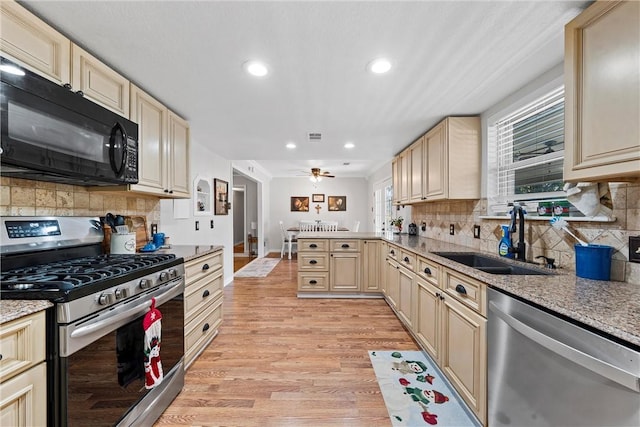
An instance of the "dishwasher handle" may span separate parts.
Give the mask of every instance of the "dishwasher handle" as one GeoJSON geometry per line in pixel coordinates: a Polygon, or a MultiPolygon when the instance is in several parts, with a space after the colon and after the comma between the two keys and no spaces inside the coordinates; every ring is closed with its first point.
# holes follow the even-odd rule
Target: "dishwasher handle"
{"type": "Polygon", "coordinates": [[[581,366],[597,374],[609,379],[634,391],[640,393],[640,378],[636,375],[620,368],[600,360],[588,354],[563,343],[540,332],[534,328],[517,319],[503,311],[495,302],[489,302],[489,310],[497,316],[508,325],[521,334],[556,354],[581,366]]]}

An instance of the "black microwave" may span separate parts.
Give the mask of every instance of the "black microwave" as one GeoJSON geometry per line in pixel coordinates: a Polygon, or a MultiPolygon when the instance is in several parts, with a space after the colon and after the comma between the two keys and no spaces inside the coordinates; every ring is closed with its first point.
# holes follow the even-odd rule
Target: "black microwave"
{"type": "Polygon", "coordinates": [[[82,93],[72,91],[69,85],[61,86],[38,75],[0,56],[0,90],[1,128],[0,175],[12,177],[87,186],[101,185],[134,184],[138,182],[138,125],[131,121],[83,97],[82,93]]]}

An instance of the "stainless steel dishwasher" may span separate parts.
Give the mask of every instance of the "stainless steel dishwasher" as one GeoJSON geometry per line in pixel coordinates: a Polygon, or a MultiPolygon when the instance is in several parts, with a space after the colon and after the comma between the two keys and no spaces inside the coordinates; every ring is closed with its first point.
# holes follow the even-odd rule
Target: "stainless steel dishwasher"
{"type": "Polygon", "coordinates": [[[505,426],[515,427],[536,426],[640,426],[640,352],[611,340],[494,289],[489,289],[488,342],[488,423],[490,427],[505,426]]]}

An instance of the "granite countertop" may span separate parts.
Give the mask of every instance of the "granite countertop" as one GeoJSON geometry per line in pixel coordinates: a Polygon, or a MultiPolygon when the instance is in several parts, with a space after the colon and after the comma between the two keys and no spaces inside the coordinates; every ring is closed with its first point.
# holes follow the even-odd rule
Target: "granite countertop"
{"type": "MultiPolygon", "coordinates": [[[[402,235],[384,235],[384,239],[414,252],[424,257],[481,281],[492,287],[503,290],[524,300],[529,301],[627,342],[640,346],[640,286],[623,282],[589,280],[578,277],[571,271],[555,270],[555,275],[529,275],[515,276],[490,274],[452,261],[437,255],[432,252],[478,252],[470,248],[426,238],[402,235]]],[[[530,269],[533,264],[526,264],[530,269]]],[[[521,264],[518,260],[513,263],[521,264]]]]}
{"type": "Polygon", "coordinates": [[[0,300],[0,324],[41,311],[53,306],[51,302],[44,300],[0,300]]]}
{"type": "Polygon", "coordinates": [[[161,249],[154,253],[158,253],[175,254],[179,258],[183,258],[185,262],[189,261],[208,254],[215,252],[224,248],[224,246],[220,245],[171,245],[171,248],[161,249]]]}

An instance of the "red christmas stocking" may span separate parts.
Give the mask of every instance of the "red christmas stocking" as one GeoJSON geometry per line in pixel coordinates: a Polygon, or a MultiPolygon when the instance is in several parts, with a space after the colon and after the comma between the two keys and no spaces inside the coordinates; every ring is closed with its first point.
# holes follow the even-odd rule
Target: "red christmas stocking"
{"type": "Polygon", "coordinates": [[[160,384],[163,378],[163,371],[160,357],[161,337],[161,320],[162,316],[160,311],[155,308],[155,298],[153,298],[149,312],[145,316],[143,320],[144,338],[144,345],[145,389],[151,389],[160,384]]]}

